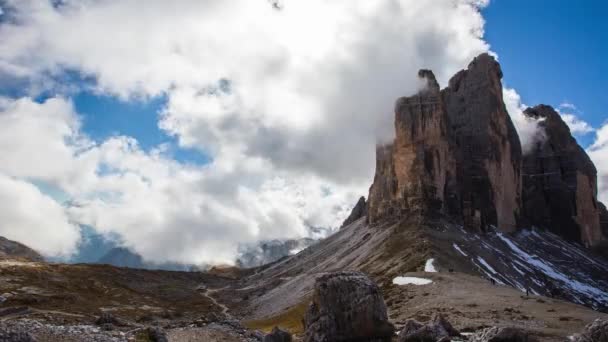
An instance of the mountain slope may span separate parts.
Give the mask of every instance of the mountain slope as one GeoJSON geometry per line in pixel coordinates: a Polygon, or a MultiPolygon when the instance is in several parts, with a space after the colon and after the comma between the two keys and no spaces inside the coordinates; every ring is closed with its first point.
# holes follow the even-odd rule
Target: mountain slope
{"type": "Polygon", "coordinates": [[[0,237],[0,259],[19,259],[31,261],[43,261],[44,259],[39,253],[32,249],[18,242],[7,239],[3,237],[0,237]]]}

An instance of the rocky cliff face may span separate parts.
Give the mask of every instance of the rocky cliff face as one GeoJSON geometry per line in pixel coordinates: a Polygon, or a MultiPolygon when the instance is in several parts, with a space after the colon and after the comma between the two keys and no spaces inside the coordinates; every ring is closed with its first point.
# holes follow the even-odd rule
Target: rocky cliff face
{"type": "Polygon", "coordinates": [[[369,194],[368,215],[371,224],[383,217],[415,212],[426,214],[440,213],[447,214],[473,229],[482,229],[492,224],[505,232],[515,230],[520,213],[520,174],[522,153],[518,136],[507,112],[502,98],[501,71],[498,64],[490,55],[482,54],[473,61],[466,70],[461,71],[450,80],[449,86],[441,91],[432,72],[428,70],[421,70],[418,76],[427,81],[427,87],[412,96],[399,99],[395,107],[395,124],[396,136],[392,144],[377,147],[376,175],[369,194]]]}
{"type": "Polygon", "coordinates": [[[498,63],[489,54],[482,54],[474,59],[465,70],[459,72],[449,81],[449,85],[442,93],[451,125],[451,133],[457,154],[458,181],[461,189],[462,213],[465,225],[483,228],[489,225],[493,225],[504,231],[512,231],[516,230],[520,208],[520,195],[521,189],[520,174],[522,154],[518,135],[507,111],[502,96],[502,72],[498,63]]]}
{"type": "Polygon", "coordinates": [[[342,227],[346,226],[363,217],[367,215],[367,204],[365,198],[366,197],[361,196],[355,206],[352,210],[348,217],[345,219],[341,227],[342,227]]]}
{"type": "Polygon", "coordinates": [[[399,215],[409,212],[438,212],[444,210],[443,204],[448,192],[448,185],[453,183],[455,161],[450,149],[449,127],[447,115],[436,79],[430,70],[420,70],[418,77],[426,81],[426,87],[413,96],[400,98],[395,104],[395,124],[396,136],[392,144],[377,147],[377,162],[374,183],[370,189],[368,209],[369,221],[373,222],[383,217],[399,215]]]}
{"type": "Polygon", "coordinates": [[[367,210],[369,222],[373,224],[383,218],[417,214],[428,216],[444,215],[470,229],[483,231],[492,226],[507,233],[531,225],[549,230],[572,241],[581,242],[589,247],[598,245],[608,234],[608,213],[597,199],[597,172],[593,163],[571,134],[569,128],[553,108],[543,105],[527,109],[524,113],[531,118],[541,120],[540,125],[546,135],[527,156],[523,156],[518,135],[503,102],[500,65],[490,55],[482,54],[474,59],[465,70],[460,71],[450,79],[448,87],[440,91],[432,71],[421,70],[418,76],[426,81],[427,86],[412,96],[399,99],[395,107],[395,138],[392,144],[377,146],[376,174],[370,190],[367,210]]]}
{"type": "Polygon", "coordinates": [[[603,236],[600,225],[600,205],[597,200],[597,172],[593,163],[571,134],[570,130],[555,110],[549,106],[540,105],[533,108],[529,108],[524,112],[528,116],[535,119],[542,119],[540,126],[544,129],[545,139],[537,143],[533,150],[524,157],[523,168],[523,207],[525,216],[530,224],[550,230],[571,240],[583,242],[587,246],[593,246],[600,242],[603,236]]]}

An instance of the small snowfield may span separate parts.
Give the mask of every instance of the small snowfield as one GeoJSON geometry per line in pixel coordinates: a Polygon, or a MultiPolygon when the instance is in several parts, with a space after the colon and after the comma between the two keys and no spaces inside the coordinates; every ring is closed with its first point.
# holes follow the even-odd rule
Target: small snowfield
{"type": "Polygon", "coordinates": [[[395,277],[393,280],[393,284],[400,285],[427,285],[432,283],[433,281],[429,279],[416,277],[395,277]]]}
{"type": "Polygon", "coordinates": [[[437,270],[434,265],[434,258],[433,258],[426,260],[424,271],[427,272],[437,272],[437,270]]]}

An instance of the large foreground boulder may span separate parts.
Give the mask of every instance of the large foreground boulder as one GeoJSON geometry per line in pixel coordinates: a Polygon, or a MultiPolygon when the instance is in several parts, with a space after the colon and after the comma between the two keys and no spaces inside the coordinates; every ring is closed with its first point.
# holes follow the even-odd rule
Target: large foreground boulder
{"type": "Polygon", "coordinates": [[[473,335],[469,340],[471,342],[538,342],[538,340],[530,335],[529,333],[521,329],[510,327],[491,327],[483,330],[473,335]]]}
{"type": "Polygon", "coordinates": [[[264,337],[263,342],[290,342],[292,341],[292,337],[290,333],[277,327],[274,327],[272,331],[264,337]]]}
{"type": "Polygon", "coordinates": [[[595,321],[589,324],[584,328],[582,333],[574,335],[571,341],[578,342],[608,342],[608,320],[595,319],[595,321]]]}
{"type": "Polygon", "coordinates": [[[452,337],[460,336],[459,331],[452,326],[443,315],[437,313],[429,323],[423,324],[414,320],[407,320],[405,325],[398,337],[398,342],[412,342],[427,341],[432,342],[449,341],[451,336],[452,337]]]}
{"type": "Polygon", "coordinates": [[[387,309],[379,288],[369,277],[360,272],[339,272],[323,275],[316,280],[311,304],[305,316],[305,342],[329,342],[350,341],[373,342],[390,342],[394,332],[394,326],[388,322],[387,309]]]}

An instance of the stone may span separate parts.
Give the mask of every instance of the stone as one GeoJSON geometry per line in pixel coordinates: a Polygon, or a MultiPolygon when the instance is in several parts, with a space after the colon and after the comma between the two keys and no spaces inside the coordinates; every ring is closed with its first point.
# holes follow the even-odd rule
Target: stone
{"type": "Polygon", "coordinates": [[[533,119],[539,120],[539,127],[544,131],[544,137],[536,142],[531,151],[524,156],[522,176],[523,182],[523,209],[524,215],[531,225],[549,230],[569,240],[579,242],[589,247],[597,245],[603,238],[600,223],[600,204],[597,200],[597,171],[590,158],[572,135],[569,128],[558,113],[551,106],[540,105],[525,110],[524,114],[533,119]]]}
{"type": "Polygon", "coordinates": [[[151,327],[147,329],[149,340],[153,342],[168,342],[168,337],[166,333],[162,328],[158,327],[151,327]]]}
{"type": "Polygon", "coordinates": [[[461,335],[447,320],[443,315],[437,313],[429,323],[423,324],[414,320],[407,320],[404,327],[400,333],[398,338],[398,342],[409,342],[428,341],[432,342],[445,341],[450,341],[450,337],[457,337],[461,335]]]}
{"type": "Polygon", "coordinates": [[[522,329],[510,327],[491,327],[476,333],[469,338],[469,342],[538,342],[538,340],[522,329]]]}
{"type": "Polygon", "coordinates": [[[109,324],[112,325],[119,325],[119,321],[115,316],[110,313],[106,312],[102,312],[100,316],[96,319],[95,324],[99,325],[100,326],[109,324]]]}
{"type": "Polygon", "coordinates": [[[572,341],[575,342],[608,342],[608,320],[597,319],[586,326],[581,333],[573,336],[572,341]]]}
{"type": "Polygon", "coordinates": [[[340,272],[325,274],[316,279],[314,287],[312,301],[306,313],[304,321],[305,331],[304,342],[346,341],[390,342],[394,332],[394,327],[388,320],[386,305],[379,288],[369,277],[360,272],[345,272],[340,272]]]}
{"type": "Polygon", "coordinates": [[[344,221],[341,227],[344,227],[367,215],[367,208],[366,201],[364,196],[361,196],[356,204],[353,208],[350,214],[344,221]]]}
{"type": "Polygon", "coordinates": [[[274,327],[272,331],[264,337],[263,342],[290,342],[292,341],[292,337],[290,333],[277,327],[274,327]]]}
{"type": "Polygon", "coordinates": [[[18,327],[0,326],[0,341],[5,342],[36,342],[37,340],[29,333],[25,327],[18,327]]]}

